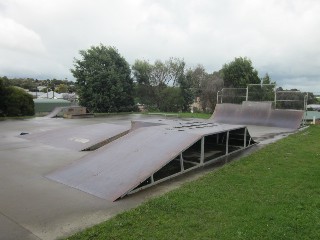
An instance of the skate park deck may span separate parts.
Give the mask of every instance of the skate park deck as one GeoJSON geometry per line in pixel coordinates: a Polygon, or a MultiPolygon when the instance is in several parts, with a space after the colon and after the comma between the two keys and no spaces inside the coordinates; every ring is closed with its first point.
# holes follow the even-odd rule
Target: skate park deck
{"type": "MultiPolygon", "coordinates": [[[[115,202],[101,198],[69,186],[50,180],[44,176],[71,165],[90,154],[88,151],[78,151],[78,149],[58,146],[54,143],[47,143],[25,139],[18,136],[22,132],[33,133],[63,129],[106,123],[113,124],[128,128],[133,120],[141,120],[146,121],[145,116],[136,115],[105,118],[85,119],[51,119],[37,118],[25,120],[8,120],[0,123],[0,151],[1,155],[0,166],[0,174],[1,178],[0,185],[1,194],[0,209],[0,239],[56,239],[105,220],[118,213],[136,206],[150,197],[160,194],[178,186],[195,175],[182,175],[178,178],[152,187],[115,202]]],[[[252,137],[261,143],[283,136],[296,131],[295,129],[265,126],[249,126],[248,129],[252,137]]],[[[147,121],[159,122],[159,116],[152,118],[148,117],[147,121]]]]}

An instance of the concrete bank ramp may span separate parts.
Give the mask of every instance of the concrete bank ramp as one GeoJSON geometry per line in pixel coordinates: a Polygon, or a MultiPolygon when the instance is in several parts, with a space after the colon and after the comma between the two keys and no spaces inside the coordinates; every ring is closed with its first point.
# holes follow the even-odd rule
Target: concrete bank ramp
{"type": "Polygon", "coordinates": [[[248,101],[241,104],[217,104],[214,112],[212,116],[209,121],[220,123],[250,125],[277,127],[284,128],[297,129],[300,127],[303,117],[304,111],[298,110],[287,110],[273,109],[271,102],[248,102],[248,101]]]}
{"type": "Polygon", "coordinates": [[[52,118],[56,117],[59,113],[65,109],[70,108],[68,107],[55,107],[49,114],[44,117],[48,118],[52,118]]]}
{"type": "Polygon", "coordinates": [[[203,122],[185,122],[172,125],[164,125],[145,127],[150,124],[135,124],[143,126],[132,131],[120,138],[94,151],[89,153],[82,158],[70,165],[49,174],[45,177],[104,199],[112,201],[122,197],[127,194],[158,183],[186,172],[195,168],[203,166],[217,160],[234,152],[242,150],[254,144],[245,126],[220,124],[203,122]]]}
{"type": "Polygon", "coordinates": [[[61,148],[65,148],[78,151],[89,150],[93,150],[98,148],[105,144],[114,140],[128,133],[130,129],[130,126],[124,126],[120,125],[103,123],[97,124],[91,124],[89,125],[58,129],[32,133],[25,135],[20,136],[21,138],[61,148]]]}

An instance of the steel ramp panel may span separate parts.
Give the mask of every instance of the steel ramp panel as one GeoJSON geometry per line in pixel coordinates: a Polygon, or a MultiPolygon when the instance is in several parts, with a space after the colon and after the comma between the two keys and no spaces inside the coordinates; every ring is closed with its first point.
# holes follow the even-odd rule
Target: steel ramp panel
{"type": "Polygon", "coordinates": [[[164,126],[141,128],[135,130],[95,151],[88,154],[72,164],[49,174],[46,177],[50,179],[107,200],[113,201],[125,195],[180,154],[183,151],[199,140],[205,135],[213,134],[235,129],[246,128],[242,126],[235,126],[222,124],[215,127],[189,129],[189,127],[183,127],[178,129],[173,126],[164,126]]]}
{"type": "Polygon", "coordinates": [[[265,126],[285,128],[293,129],[297,129],[300,127],[303,117],[304,111],[300,110],[292,110],[272,109],[271,103],[267,102],[244,102],[241,104],[217,104],[214,112],[209,121],[220,123],[232,124],[251,125],[265,126]]]}
{"type": "Polygon", "coordinates": [[[48,178],[107,200],[114,201],[138,185],[168,162],[179,154],[181,150],[189,146],[200,138],[200,136],[175,131],[169,132],[153,128],[140,128],[128,134],[124,137],[104,146],[97,150],[85,156],[80,160],[73,164],[46,176],[48,178]]]}

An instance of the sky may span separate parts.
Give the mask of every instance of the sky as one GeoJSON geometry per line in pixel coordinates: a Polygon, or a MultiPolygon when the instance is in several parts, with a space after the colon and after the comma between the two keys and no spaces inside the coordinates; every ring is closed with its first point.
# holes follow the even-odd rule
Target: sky
{"type": "Polygon", "coordinates": [[[261,78],[267,73],[279,86],[288,89],[296,88],[305,91],[320,93],[320,0],[168,0],[12,0],[0,0],[0,76],[42,79],[63,79],[74,80],[70,70],[73,66],[74,58],[80,58],[79,51],[101,44],[116,47],[121,55],[132,65],[137,58],[147,60],[152,63],[157,59],[165,61],[171,57],[184,59],[188,67],[194,67],[201,63],[209,73],[220,70],[224,64],[233,61],[235,57],[248,57],[261,78]]]}

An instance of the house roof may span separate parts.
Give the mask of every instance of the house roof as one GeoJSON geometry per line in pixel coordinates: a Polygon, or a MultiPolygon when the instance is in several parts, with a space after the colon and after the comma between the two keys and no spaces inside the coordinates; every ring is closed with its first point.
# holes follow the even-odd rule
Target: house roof
{"type": "Polygon", "coordinates": [[[62,99],[63,97],[63,95],[56,92],[51,91],[47,93],[44,93],[37,98],[41,98],[44,99],[42,98],[51,99],[62,99]]]}

